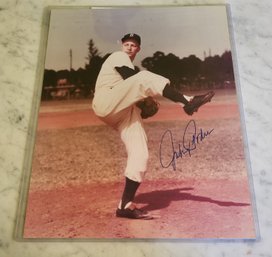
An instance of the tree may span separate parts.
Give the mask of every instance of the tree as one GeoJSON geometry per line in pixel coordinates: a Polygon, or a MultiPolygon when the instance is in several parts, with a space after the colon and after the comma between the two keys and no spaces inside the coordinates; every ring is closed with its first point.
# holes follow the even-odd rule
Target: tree
{"type": "Polygon", "coordinates": [[[167,55],[166,55],[162,52],[158,51],[154,53],[152,57],[149,57],[145,58],[142,62],[142,66],[148,70],[157,74],[164,76],[168,78],[173,82],[173,81],[177,81],[179,77],[178,73],[178,69],[180,60],[178,57],[171,53],[167,55]]]}
{"type": "Polygon", "coordinates": [[[194,55],[190,55],[189,57],[183,58],[180,62],[180,75],[187,78],[191,80],[193,80],[200,75],[201,69],[201,60],[194,55]]]}
{"type": "Polygon", "coordinates": [[[93,40],[91,39],[90,38],[88,45],[88,49],[89,51],[88,56],[87,58],[89,62],[90,62],[93,57],[99,56],[99,52],[97,48],[96,48],[93,40]]]}
{"type": "Polygon", "coordinates": [[[204,87],[211,87],[215,85],[219,86],[223,84],[224,81],[229,80],[234,80],[231,53],[230,51],[227,51],[222,54],[222,56],[217,55],[208,57],[203,61],[194,55],[193,54],[187,57],[181,59],[172,53],[166,55],[160,51],[156,51],[152,57],[146,57],[142,62],[142,66],[148,70],[155,73],[166,77],[170,79],[172,85],[178,88],[182,85],[184,87],[188,87],[198,89],[204,87]]]}
{"type": "Polygon", "coordinates": [[[97,80],[97,77],[102,65],[104,60],[103,59],[100,55],[98,50],[95,46],[94,42],[91,38],[88,45],[88,47],[89,51],[87,59],[88,59],[88,63],[85,66],[85,67],[87,74],[87,79],[84,92],[84,95],[87,96],[91,94],[94,92],[96,80],[97,80]]]}
{"type": "Polygon", "coordinates": [[[222,67],[224,74],[224,79],[227,80],[234,80],[234,76],[233,65],[231,51],[225,51],[222,55],[221,57],[222,61],[222,67]]]}
{"type": "Polygon", "coordinates": [[[56,85],[57,75],[56,71],[54,70],[49,70],[45,69],[44,74],[43,80],[43,84],[44,88],[46,86],[54,86],[56,85]]]}

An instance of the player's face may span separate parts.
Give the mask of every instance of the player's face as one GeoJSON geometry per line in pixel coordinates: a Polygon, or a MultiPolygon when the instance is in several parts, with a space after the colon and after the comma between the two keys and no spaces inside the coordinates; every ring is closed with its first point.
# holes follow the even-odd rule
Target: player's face
{"type": "Polygon", "coordinates": [[[127,53],[131,60],[133,60],[138,52],[140,51],[140,47],[138,43],[136,43],[138,42],[132,39],[128,40],[127,40],[122,43],[122,51],[126,53],[127,53]]]}

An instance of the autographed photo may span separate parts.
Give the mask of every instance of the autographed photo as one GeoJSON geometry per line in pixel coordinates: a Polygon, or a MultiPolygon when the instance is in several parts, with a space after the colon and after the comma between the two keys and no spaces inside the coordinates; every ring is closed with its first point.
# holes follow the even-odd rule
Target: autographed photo
{"type": "Polygon", "coordinates": [[[64,239],[68,238],[89,239],[155,238],[168,239],[256,239],[256,233],[252,189],[250,185],[250,173],[245,146],[246,138],[244,134],[237,81],[235,82],[232,51],[227,8],[224,4],[211,6],[98,8],[54,8],[50,10],[50,15],[43,80],[40,90],[39,110],[35,143],[33,149],[31,172],[24,214],[23,239],[64,239]]]}

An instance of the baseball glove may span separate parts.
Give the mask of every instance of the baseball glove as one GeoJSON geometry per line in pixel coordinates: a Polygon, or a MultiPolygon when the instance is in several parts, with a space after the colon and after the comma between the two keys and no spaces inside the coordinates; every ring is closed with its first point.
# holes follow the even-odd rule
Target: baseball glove
{"type": "Polygon", "coordinates": [[[146,98],[136,103],[136,106],[140,108],[141,110],[141,116],[143,119],[147,119],[147,118],[151,117],[157,113],[159,109],[159,104],[156,100],[149,96],[149,97],[146,98]]]}

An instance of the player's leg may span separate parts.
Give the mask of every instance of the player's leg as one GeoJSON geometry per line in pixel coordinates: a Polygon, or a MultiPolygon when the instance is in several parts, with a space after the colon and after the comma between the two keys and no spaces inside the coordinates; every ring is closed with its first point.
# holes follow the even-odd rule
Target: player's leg
{"type": "Polygon", "coordinates": [[[118,130],[120,131],[122,141],[125,145],[127,153],[127,163],[125,171],[125,176],[132,180],[140,182],[143,180],[144,174],[147,168],[148,155],[147,138],[143,125],[143,122],[140,115],[140,110],[136,106],[132,106],[130,116],[125,119],[119,126],[118,130]]]}
{"type": "Polygon", "coordinates": [[[98,98],[104,101],[95,101],[93,105],[94,109],[100,110],[97,113],[98,116],[105,116],[109,114],[115,114],[129,107],[140,100],[149,96],[154,96],[161,95],[175,102],[178,102],[187,107],[188,108],[184,108],[186,113],[191,115],[196,110],[195,105],[196,102],[198,103],[197,108],[201,107],[202,99],[203,98],[199,98],[195,101],[193,106],[189,98],[185,96],[170,86],[170,81],[164,77],[148,71],[142,71],[126,79],[121,83],[113,88],[109,90],[102,92],[103,96],[98,98]]]}
{"type": "MultiPolygon", "coordinates": [[[[212,100],[210,99],[214,96],[214,92],[209,92],[203,95],[199,95],[194,97],[190,97],[182,94],[169,85],[166,85],[163,91],[162,95],[167,98],[175,102],[179,102],[183,104],[184,106],[184,111],[189,115],[191,115],[198,110],[199,107],[208,102],[212,100]]],[[[125,66],[121,66],[123,67],[115,67],[115,68],[122,77],[124,80],[128,78],[137,74],[137,71],[136,71],[125,66]]],[[[149,74],[151,74],[152,75],[153,74],[149,72],[149,74]]]]}
{"type": "Polygon", "coordinates": [[[120,124],[119,129],[121,134],[121,138],[125,145],[127,153],[127,163],[125,171],[125,185],[123,193],[118,207],[116,212],[116,216],[120,217],[136,219],[146,219],[151,217],[148,214],[137,208],[133,202],[136,193],[139,186],[143,179],[145,173],[147,169],[148,153],[147,142],[147,138],[143,127],[142,120],[140,116],[139,109],[134,106],[131,109],[131,115],[120,124]]]}

